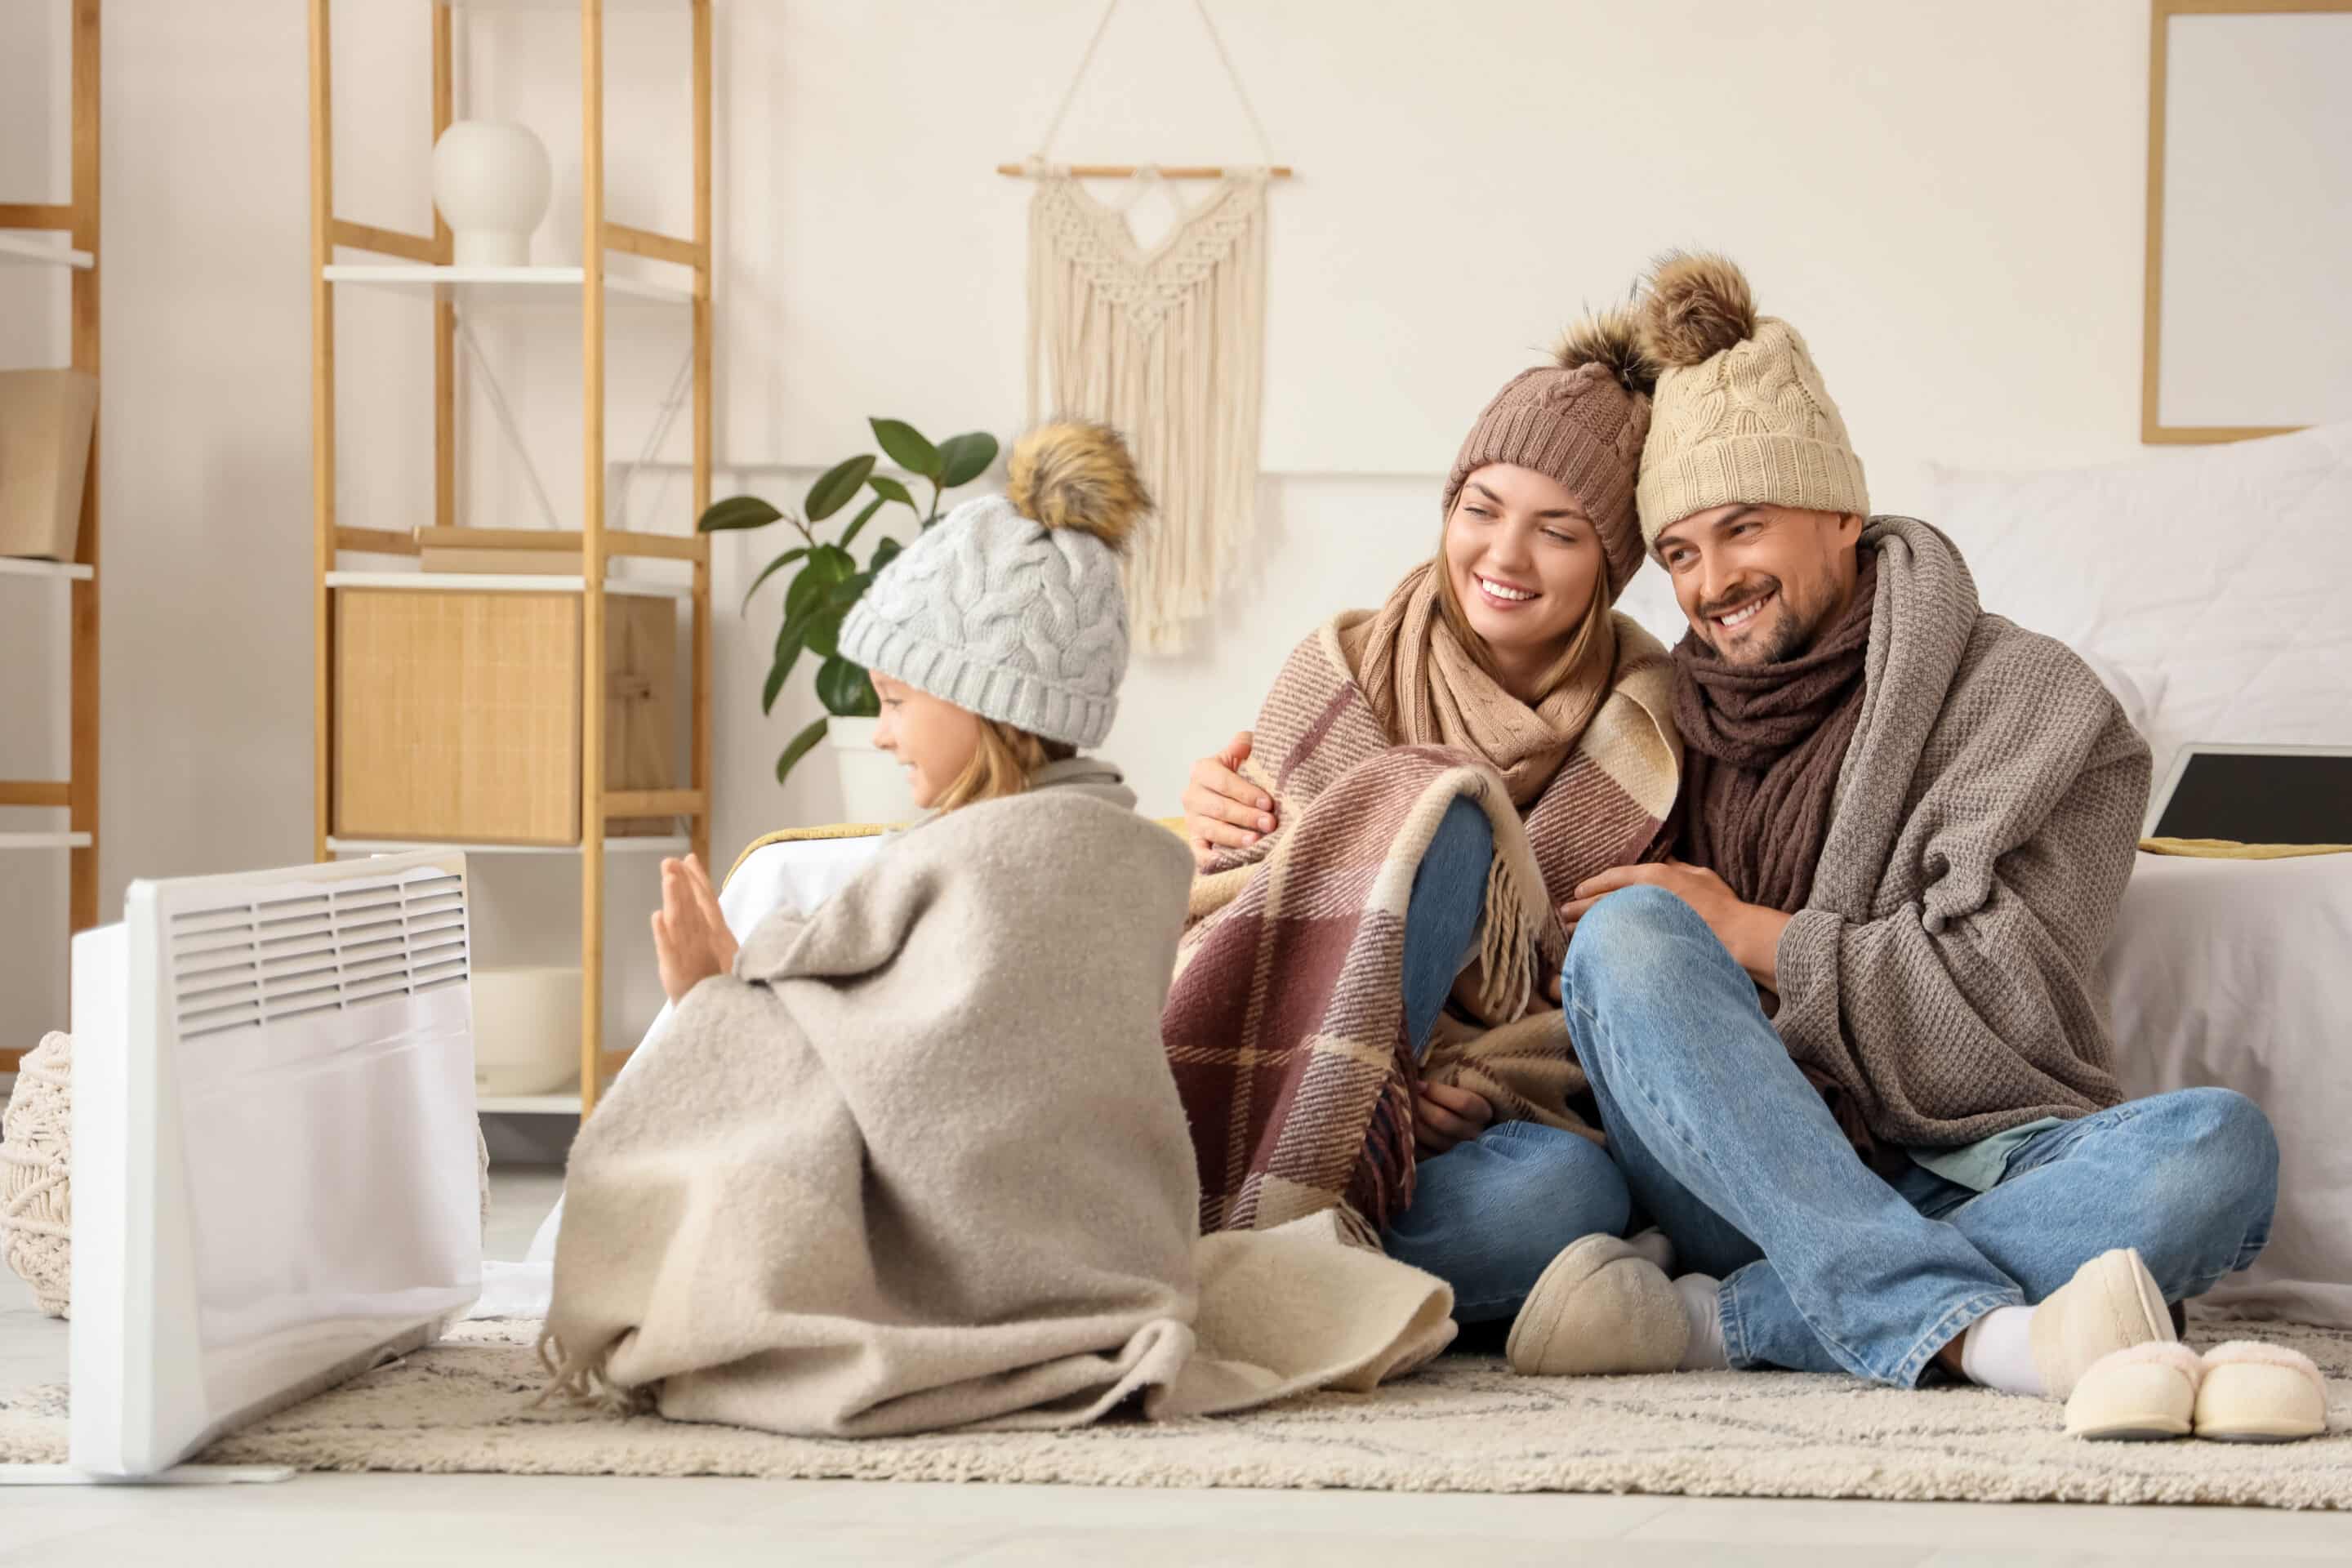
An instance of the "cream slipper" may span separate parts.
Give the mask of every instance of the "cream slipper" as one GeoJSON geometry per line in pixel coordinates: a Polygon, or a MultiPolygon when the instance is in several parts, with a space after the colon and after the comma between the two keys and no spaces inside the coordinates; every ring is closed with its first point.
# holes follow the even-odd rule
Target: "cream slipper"
{"type": "Polygon", "coordinates": [[[2090,1440],[2137,1441],[2169,1440],[2187,1436],[2191,1432],[2206,1364],[2195,1352],[2174,1342],[2152,1341],[2117,1351],[2102,1358],[2082,1374],[2065,1405],[2066,1434],[2090,1440]]]}
{"type": "Polygon", "coordinates": [[[1529,1375],[1588,1375],[1672,1372],[1686,1351],[1690,1332],[1687,1313],[1664,1271],[1622,1239],[1595,1233],[1564,1248],[1539,1277],[1513,1324],[1505,1351],[1515,1372],[1529,1375]]]}
{"type": "Polygon", "coordinates": [[[2326,1428],[2326,1384],[2321,1373],[2310,1358],[2291,1349],[2258,1342],[2230,1342],[2206,1351],[2194,1408],[2195,1436],[2215,1441],[2261,1443],[2293,1441],[2319,1435],[2326,1428]]]}
{"type": "Polygon", "coordinates": [[[2176,1341],[2167,1303],[2136,1249],[2123,1248],[2107,1251],[2083,1265],[2070,1280],[2035,1307],[2028,1334],[2035,1366],[2051,1398],[2068,1401],[2084,1374],[2102,1358],[2140,1343],[2176,1341]]]}

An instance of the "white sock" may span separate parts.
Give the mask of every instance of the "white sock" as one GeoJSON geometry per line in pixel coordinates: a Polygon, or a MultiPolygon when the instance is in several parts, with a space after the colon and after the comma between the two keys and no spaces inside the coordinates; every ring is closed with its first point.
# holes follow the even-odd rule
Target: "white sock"
{"type": "Polygon", "coordinates": [[[2033,1359],[2030,1333],[2033,1307],[1998,1307],[1969,1326],[1961,1338],[1961,1363],[1963,1373],[1970,1382],[2006,1393],[2042,1397],[2048,1392],[2033,1359]]]}
{"type": "Polygon", "coordinates": [[[1690,1325],[1689,1345],[1677,1366],[1676,1371],[1726,1370],[1729,1365],[1721,1326],[1719,1292],[1720,1281],[1706,1275],[1691,1273],[1672,1281],[1685,1308],[1690,1325]]]}
{"type": "Polygon", "coordinates": [[[1663,1272],[1672,1274],[1675,1262],[1675,1249],[1669,1238],[1657,1227],[1651,1227],[1629,1238],[1627,1244],[1634,1252],[1657,1267],[1663,1272]]]}

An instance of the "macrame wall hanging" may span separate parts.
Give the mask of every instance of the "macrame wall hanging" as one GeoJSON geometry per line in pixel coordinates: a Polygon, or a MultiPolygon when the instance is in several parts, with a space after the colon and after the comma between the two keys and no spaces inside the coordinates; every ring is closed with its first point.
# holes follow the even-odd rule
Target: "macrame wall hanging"
{"type": "Polygon", "coordinates": [[[1254,531],[1263,378],[1267,182],[1292,173],[1275,164],[1265,130],[1202,0],[1193,4],[1249,119],[1267,163],[1253,168],[1059,164],[1047,155],[1120,0],[1110,0],[1036,154],[998,172],[1034,179],[1029,258],[1028,421],[1045,413],[1098,420],[1126,434],[1160,510],[1135,546],[1127,574],[1132,636],[1148,653],[1182,652],[1193,624],[1211,609],[1254,531]],[[1137,243],[1126,212],[1143,194],[1162,190],[1179,208],[1177,226],[1149,250],[1137,243]],[[1128,178],[1135,183],[1116,206],[1098,200],[1078,182],[1098,177],[1128,178]],[[1181,199],[1176,181],[1216,181],[1197,204],[1181,199]]]}

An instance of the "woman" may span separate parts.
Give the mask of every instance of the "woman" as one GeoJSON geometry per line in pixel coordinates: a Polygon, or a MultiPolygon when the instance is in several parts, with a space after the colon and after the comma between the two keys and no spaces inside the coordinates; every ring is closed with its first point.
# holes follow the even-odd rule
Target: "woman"
{"type": "Polygon", "coordinates": [[[1654,379],[1622,311],[1573,329],[1549,364],[1522,373],[1482,412],[1448,475],[1437,555],[1408,574],[1379,612],[1344,612],[1299,645],[1267,698],[1255,731],[1194,768],[1184,807],[1200,877],[1162,1034],[1192,1122],[1207,1228],[1256,1228],[1332,1205],[1397,1256],[1453,1284],[1462,1322],[1513,1318],[1554,1256],[1584,1235],[1626,1229],[1631,1199],[1591,1126],[1573,1111],[1584,1086],[1550,993],[1566,941],[1556,910],[1584,878],[1654,853],[1679,781],[1665,651],[1611,607],[1643,557],[1633,498],[1654,379]]]}

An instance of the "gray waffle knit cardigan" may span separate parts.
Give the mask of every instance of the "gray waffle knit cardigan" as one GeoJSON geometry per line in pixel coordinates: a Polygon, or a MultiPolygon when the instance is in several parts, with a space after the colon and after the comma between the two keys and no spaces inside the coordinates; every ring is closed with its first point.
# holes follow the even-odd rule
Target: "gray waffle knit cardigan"
{"type": "Polygon", "coordinates": [[[1831,823],[1808,905],[1790,921],[1778,945],[1779,1028],[1794,1059],[1826,1072],[1853,1096],[1878,1138],[1909,1147],[1953,1147],[2044,1117],[2073,1118],[2119,1101],[2099,963],[2132,865],[2151,777],[2149,750],[2097,678],[2063,645],[1980,610],[1971,575],[1949,540],[1916,520],[1880,516],[1864,530],[1863,546],[1879,552],[1861,724],[1843,764],[1831,823]]]}

